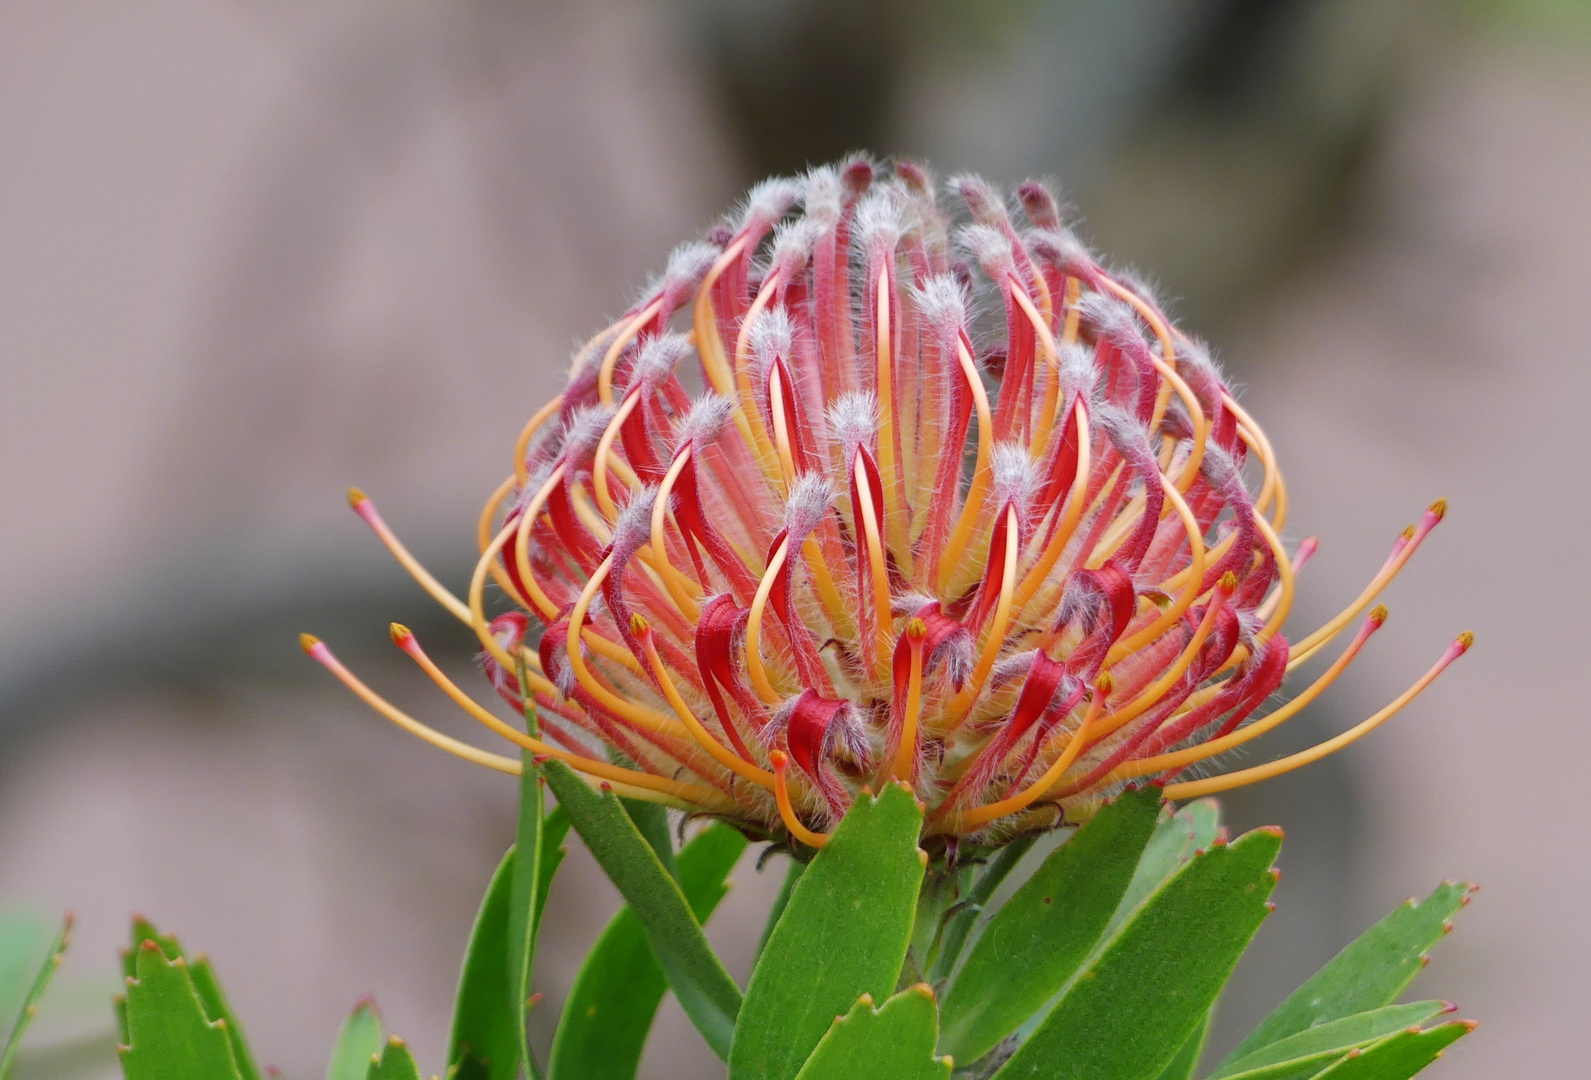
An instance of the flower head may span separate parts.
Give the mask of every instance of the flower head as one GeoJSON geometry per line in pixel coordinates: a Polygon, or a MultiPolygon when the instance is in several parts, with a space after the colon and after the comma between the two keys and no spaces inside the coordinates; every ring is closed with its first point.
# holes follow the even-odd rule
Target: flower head
{"type": "MultiPolygon", "coordinates": [[[[1325,647],[1369,607],[1444,513],[1440,502],[1402,537],[1363,593],[1333,621],[1293,642],[1282,631],[1312,539],[1285,550],[1286,488],[1268,437],[1232,396],[1204,347],[1174,327],[1147,288],[1101,265],[1067,229],[1050,191],[1031,181],[1019,190],[1022,224],[982,179],[957,177],[943,200],[922,168],[904,163],[887,173],[863,159],[760,185],[706,240],[681,246],[634,307],[577,351],[565,391],[534,414],[513,450],[513,469],[480,519],[481,557],[465,600],[454,597],[415,563],[360,492],[352,504],[427,589],[478,633],[493,690],[532,719],[529,733],[498,718],[446,679],[402,627],[393,637],[457,702],[503,737],[626,790],[817,846],[860,791],[893,780],[911,785],[928,808],[927,833],[986,841],[1082,818],[1124,782],[1150,777],[1175,799],[1219,791],[1297,767],[1345,745],[1397,711],[1470,644],[1464,634],[1404,696],[1357,728],[1308,752],[1238,772],[1183,778],[1289,718],[1336,679],[1386,617],[1377,606],[1327,671],[1289,702],[1254,718],[1290,671],[1325,647]],[[492,619],[485,610],[488,575],[514,607],[492,619]]],[[[368,689],[313,638],[305,646],[389,718],[472,759],[514,772],[518,763],[442,738],[368,689]]]]}

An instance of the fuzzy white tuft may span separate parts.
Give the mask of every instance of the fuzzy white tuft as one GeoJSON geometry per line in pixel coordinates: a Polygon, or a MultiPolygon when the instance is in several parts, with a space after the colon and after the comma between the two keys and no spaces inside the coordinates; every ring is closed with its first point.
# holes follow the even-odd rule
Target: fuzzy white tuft
{"type": "Polygon", "coordinates": [[[655,485],[647,484],[638,489],[621,508],[615,521],[611,547],[615,566],[624,566],[650,538],[652,513],[656,501],[657,489],[655,485]]]}
{"type": "Polygon", "coordinates": [[[769,177],[751,189],[747,196],[740,228],[744,229],[758,222],[767,225],[772,225],[781,219],[800,198],[803,192],[801,182],[793,178],[783,177],[769,177]]]}
{"type": "Polygon", "coordinates": [[[965,332],[968,320],[968,299],[962,284],[954,275],[943,274],[930,277],[913,293],[914,302],[925,323],[939,341],[949,341],[965,332]]]}
{"type": "Polygon", "coordinates": [[[1206,440],[1203,459],[1201,465],[1201,472],[1209,485],[1216,490],[1224,490],[1238,474],[1236,463],[1228,452],[1212,440],[1206,440]]]}
{"type": "Polygon", "coordinates": [[[564,458],[572,467],[579,468],[588,463],[613,416],[613,410],[600,404],[578,408],[572,413],[564,428],[564,458]]]}
{"type": "Polygon", "coordinates": [[[1007,685],[1026,676],[1030,671],[1040,652],[1035,649],[1012,654],[1003,658],[992,667],[989,678],[989,687],[996,688],[1007,685]]]}
{"type": "Polygon", "coordinates": [[[903,198],[897,187],[880,184],[861,200],[856,208],[853,231],[862,250],[869,253],[890,252],[896,247],[904,230],[903,198]]]}
{"type": "MultiPolygon", "coordinates": [[[[763,309],[753,326],[749,335],[755,371],[760,379],[765,379],[768,369],[775,357],[790,358],[793,341],[793,328],[787,311],[782,307],[763,309]]],[[[785,387],[786,394],[792,393],[792,388],[785,387]]]]}
{"type": "Polygon", "coordinates": [[[898,617],[918,615],[925,608],[934,603],[938,602],[936,597],[929,594],[914,592],[894,593],[891,600],[891,615],[898,617]]]}
{"type": "Polygon", "coordinates": [[[688,335],[678,333],[668,333],[651,339],[643,346],[635,363],[630,384],[651,389],[670,376],[677,366],[694,355],[694,348],[688,335]]]}
{"type": "Polygon", "coordinates": [[[998,229],[985,224],[973,224],[962,227],[957,233],[958,244],[976,259],[988,277],[998,283],[1016,275],[1016,265],[1010,240],[998,229]]]}
{"type": "Polygon", "coordinates": [[[849,469],[859,446],[871,447],[877,429],[878,417],[876,400],[872,392],[849,392],[839,396],[828,408],[828,418],[829,426],[834,438],[841,445],[845,469],[849,469]]]}
{"type": "Polygon", "coordinates": [[[771,256],[771,267],[788,275],[797,274],[803,269],[821,232],[821,226],[815,221],[804,217],[781,224],[775,231],[771,256]]]}
{"type": "Polygon", "coordinates": [[[1035,229],[1025,234],[1029,249],[1037,257],[1053,264],[1065,272],[1088,276],[1097,271],[1097,263],[1087,246],[1067,228],[1053,229],[1035,229]]]}
{"type": "Polygon", "coordinates": [[[1078,308],[1082,321],[1096,328],[1101,335],[1123,343],[1135,340],[1142,341],[1143,337],[1135,311],[1128,303],[1115,297],[1097,292],[1091,292],[1080,301],[1078,308]]]}
{"type": "Polygon", "coordinates": [[[1061,388],[1068,394],[1081,394],[1087,398],[1091,394],[1098,377],[1093,351],[1081,343],[1073,342],[1060,347],[1058,356],[1061,388]]]}
{"type": "Polygon", "coordinates": [[[826,229],[836,224],[842,213],[843,199],[840,175],[834,166],[820,166],[810,170],[806,177],[804,203],[806,215],[826,229]]]}
{"type": "Polygon", "coordinates": [[[815,473],[805,473],[798,478],[792,488],[786,501],[785,512],[786,527],[793,542],[800,543],[819,525],[833,503],[835,495],[833,485],[826,477],[815,473]]]}
{"type": "Polygon", "coordinates": [[[1041,478],[1027,449],[1019,442],[1001,442],[994,445],[991,461],[991,489],[995,506],[1002,508],[1009,502],[1014,502],[1020,518],[1025,518],[1034,496],[1041,484],[1041,478]]]}
{"type": "Polygon", "coordinates": [[[696,399],[689,410],[676,426],[677,440],[676,451],[688,442],[697,449],[714,442],[732,415],[734,404],[730,399],[710,390],[696,399]]]}
{"type": "Polygon", "coordinates": [[[554,462],[550,460],[543,460],[528,472],[526,480],[519,488],[516,496],[515,505],[518,510],[523,511],[532,499],[545,484],[554,467],[554,462]]]}
{"type": "Polygon", "coordinates": [[[1150,439],[1148,430],[1135,416],[1113,405],[1101,404],[1096,407],[1090,422],[1103,434],[1126,456],[1129,450],[1134,451],[1134,455],[1148,455],[1150,451],[1150,439]]]}
{"type": "Polygon", "coordinates": [[[670,253],[664,275],[665,287],[672,290],[693,291],[703,278],[721,253],[718,247],[703,241],[691,241],[679,245],[670,253]]]}
{"type": "Polygon", "coordinates": [[[975,221],[985,226],[995,226],[1009,222],[1009,216],[1000,196],[990,184],[981,177],[974,174],[962,174],[951,178],[947,183],[947,188],[964,202],[975,221]]]}

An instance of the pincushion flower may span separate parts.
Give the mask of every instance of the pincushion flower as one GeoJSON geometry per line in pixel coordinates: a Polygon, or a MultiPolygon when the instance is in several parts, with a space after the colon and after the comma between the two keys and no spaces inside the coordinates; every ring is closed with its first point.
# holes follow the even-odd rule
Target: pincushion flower
{"type": "MultiPolygon", "coordinates": [[[[758,185],[735,217],[677,251],[636,305],[577,351],[565,390],[533,415],[513,449],[512,469],[481,514],[479,563],[462,600],[416,563],[361,492],[350,502],[422,585],[480,637],[484,670],[496,694],[531,720],[528,729],[500,718],[444,676],[406,629],[393,638],[456,702],[503,738],[628,793],[730,820],[750,831],[818,846],[861,790],[902,781],[927,805],[926,836],[980,844],[1085,818],[1122,784],[1148,779],[1175,800],[1225,790],[1305,765],[1360,737],[1404,706],[1470,645],[1465,633],[1402,696],[1355,728],[1299,755],[1222,773],[1213,764],[1308,706],[1352,661],[1386,616],[1373,602],[1444,515],[1440,501],[1403,535],[1358,598],[1328,623],[1293,640],[1283,630],[1312,540],[1286,549],[1287,490],[1268,436],[1235,399],[1203,345],[1174,326],[1147,287],[1105,267],[1064,227],[1056,199],[1038,182],[1019,188],[1020,220],[982,179],[956,177],[943,201],[922,167],[856,161],[758,185]],[[1291,672],[1364,618],[1333,664],[1287,703],[1264,708],[1291,672]],[[489,614],[488,578],[513,610],[489,614]]],[[[461,756],[512,773],[520,763],[440,735],[378,695],[306,635],[306,649],[391,720],[461,756]]]]}

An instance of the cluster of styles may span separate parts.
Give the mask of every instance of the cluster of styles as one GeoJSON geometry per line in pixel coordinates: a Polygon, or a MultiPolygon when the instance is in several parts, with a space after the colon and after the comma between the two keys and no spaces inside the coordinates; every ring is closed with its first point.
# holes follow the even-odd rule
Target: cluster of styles
{"type": "MultiPolygon", "coordinates": [[[[1089,818],[1108,796],[1140,777],[1180,800],[1236,787],[1309,763],[1358,738],[1400,709],[1471,643],[1463,634],[1410,690],[1359,726],[1300,755],[1220,774],[1211,763],[1295,715],[1342,673],[1386,616],[1373,602],[1444,514],[1440,501],[1402,535],[1360,596],[1327,624],[1293,641],[1283,630],[1312,540],[1285,549],[1286,485],[1266,434],[1233,397],[1204,346],[1175,328],[1148,288],[1101,263],[1065,228],[1055,197],[1039,182],[1020,186],[1020,216],[980,178],[953,178],[944,201],[922,167],[857,160],[758,185],[735,216],[677,251],[633,307],[577,351],[565,391],[534,414],[513,450],[513,471],[490,498],[480,519],[480,561],[462,600],[420,568],[360,491],[350,501],[424,587],[479,635],[491,687],[531,725],[507,724],[448,679],[402,626],[393,637],[458,703],[499,735],[631,795],[728,820],[749,833],[819,847],[859,793],[903,781],[925,806],[924,847],[990,843],[1089,818]],[[1364,617],[1356,634],[1325,672],[1290,701],[1255,717],[1292,671],[1364,617]],[[494,617],[487,605],[489,577],[515,609],[494,617]]],[[[317,638],[304,647],[392,721],[458,754],[511,773],[520,762],[448,739],[358,681],[317,638]]]]}

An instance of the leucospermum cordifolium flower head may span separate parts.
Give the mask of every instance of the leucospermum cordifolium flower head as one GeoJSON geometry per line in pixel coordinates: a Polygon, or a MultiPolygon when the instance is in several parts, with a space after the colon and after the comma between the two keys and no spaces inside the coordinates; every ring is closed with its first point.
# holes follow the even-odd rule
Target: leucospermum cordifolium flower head
{"type": "MultiPolygon", "coordinates": [[[[978,177],[954,177],[942,193],[920,166],[855,161],[761,184],[706,239],[680,246],[633,307],[577,350],[565,391],[532,415],[479,522],[480,560],[462,601],[417,565],[361,492],[350,501],[424,587],[479,635],[485,672],[498,696],[533,718],[530,733],[499,718],[446,678],[402,626],[393,638],[460,705],[502,737],[630,794],[729,819],[748,831],[819,846],[859,793],[892,780],[909,784],[926,807],[925,837],[982,844],[1087,818],[1110,793],[1144,777],[1178,800],[1240,786],[1307,764],[1357,739],[1403,707],[1471,643],[1463,634],[1407,692],[1354,729],[1299,755],[1222,773],[1211,766],[1311,703],[1348,666],[1386,616],[1373,602],[1444,515],[1440,501],[1402,535],[1359,596],[1334,619],[1294,639],[1283,629],[1312,540],[1286,547],[1287,486],[1267,435],[1234,398],[1203,345],[1174,326],[1147,287],[1099,263],[1063,224],[1056,200],[1041,183],[1023,183],[1014,207],[978,177]],[[1358,622],[1357,633],[1313,684],[1264,711],[1286,676],[1358,622]],[[489,577],[514,610],[489,614],[489,577]]],[[[510,773],[520,764],[435,733],[358,681],[318,639],[305,638],[308,651],[393,721],[459,755],[510,773]]]]}

